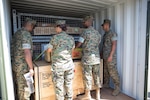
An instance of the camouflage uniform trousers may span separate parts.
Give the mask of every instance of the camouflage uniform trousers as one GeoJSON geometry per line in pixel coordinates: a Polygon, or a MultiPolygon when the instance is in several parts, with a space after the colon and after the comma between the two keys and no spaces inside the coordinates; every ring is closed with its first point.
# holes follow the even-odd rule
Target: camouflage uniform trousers
{"type": "Polygon", "coordinates": [[[96,88],[100,88],[101,87],[100,76],[100,64],[95,64],[97,65],[83,65],[83,69],[82,67],[83,72],[83,76],[85,88],[87,90],[91,90],[92,88],[92,78],[94,80],[94,84],[96,88]]]}
{"type": "MultiPolygon", "coordinates": [[[[24,75],[24,72],[19,70],[13,70],[14,84],[15,85],[14,88],[15,86],[16,98],[18,100],[30,100],[30,94],[29,89],[26,82],[24,75]]],[[[16,66],[18,67],[14,66],[19,69],[19,67],[23,67],[21,66],[16,66]]]]}
{"type": "Polygon", "coordinates": [[[65,71],[62,69],[63,70],[55,71],[56,70],[52,71],[52,77],[55,88],[56,98],[56,100],[72,100],[73,98],[73,90],[72,85],[74,74],[74,69],[65,70],[65,71]]]}
{"type": "Polygon", "coordinates": [[[118,72],[116,66],[117,65],[116,58],[114,60],[114,57],[112,62],[108,62],[108,61],[104,59],[104,84],[109,85],[110,77],[111,77],[114,83],[114,85],[119,86],[120,85],[120,81],[118,72]]]}

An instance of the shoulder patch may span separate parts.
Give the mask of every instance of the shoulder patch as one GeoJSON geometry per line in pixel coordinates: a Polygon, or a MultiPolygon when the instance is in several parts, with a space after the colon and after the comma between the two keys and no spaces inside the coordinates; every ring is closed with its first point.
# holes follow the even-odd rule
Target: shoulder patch
{"type": "Polygon", "coordinates": [[[22,44],[22,49],[31,49],[31,45],[27,43],[23,43],[25,44],[22,44]]]}

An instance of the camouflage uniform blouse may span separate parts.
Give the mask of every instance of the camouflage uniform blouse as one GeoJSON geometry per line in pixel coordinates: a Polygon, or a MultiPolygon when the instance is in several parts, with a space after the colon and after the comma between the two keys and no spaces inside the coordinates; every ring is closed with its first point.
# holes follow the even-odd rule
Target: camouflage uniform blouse
{"type": "Polygon", "coordinates": [[[69,67],[71,68],[73,67],[72,54],[72,50],[74,47],[75,46],[74,39],[73,37],[67,34],[65,33],[67,32],[62,31],[64,32],[62,32],[58,34],[53,36],[50,42],[49,47],[50,48],[52,49],[52,68],[55,69],[56,69],[56,66],[58,70],[60,67],[60,69],[64,68],[62,69],[69,69],[65,67],[69,67]],[[68,65],[69,63],[70,65],[70,66],[68,65]]]}
{"type": "Polygon", "coordinates": [[[28,66],[25,60],[24,51],[24,49],[30,49],[32,53],[32,38],[30,33],[23,28],[19,30],[14,34],[12,41],[12,59],[13,67],[13,71],[18,72],[23,72],[23,74],[27,72],[28,72],[28,66]],[[19,66],[21,67],[18,67],[19,66]]]}
{"type": "Polygon", "coordinates": [[[92,27],[90,27],[86,29],[85,30],[81,35],[79,39],[79,42],[83,43],[82,45],[83,53],[82,60],[83,64],[88,65],[93,65],[98,64],[100,63],[100,59],[99,46],[101,40],[101,36],[98,31],[97,31],[92,27]]]}
{"type": "MultiPolygon", "coordinates": [[[[110,30],[109,32],[105,32],[105,33],[103,37],[103,59],[107,59],[109,57],[111,50],[112,46],[112,42],[117,40],[117,34],[113,32],[110,30]]],[[[113,58],[116,58],[116,50],[113,56],[113,58]]]]}

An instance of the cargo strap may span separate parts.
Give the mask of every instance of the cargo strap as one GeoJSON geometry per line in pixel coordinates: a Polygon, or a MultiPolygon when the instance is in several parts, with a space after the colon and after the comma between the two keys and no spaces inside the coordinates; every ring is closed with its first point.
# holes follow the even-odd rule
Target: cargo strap
{"type": "Polygon", "coordinates": [[[33,61],[34,62],[37,60],[43,55],[46,50],[42,51],[33,61]]]}

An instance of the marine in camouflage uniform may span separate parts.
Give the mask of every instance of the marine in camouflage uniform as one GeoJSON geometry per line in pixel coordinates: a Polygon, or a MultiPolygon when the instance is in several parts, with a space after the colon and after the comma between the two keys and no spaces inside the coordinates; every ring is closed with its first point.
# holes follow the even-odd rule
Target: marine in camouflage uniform
{"type": "Polygon", "coordinates": [[[117,40],[117,34],[113,32],[109,29],[110,27],[111,21],[109,19],[105,19],[103,25],[102,23],[103,30],[104,28],[105,33],[103,37],[103,51],[104,67],[104,87],[109,87],[109,85],[110,77],[111,77],[113,81],[115,86],[115,90],[113,91],[112,95],[114,95],[114,96],[119,94],[120,90],[120,83],[119,76],[116,66],[117,68],[117,61],[116,48],[116,44],[114,44],[117,40]],[[110,61],[109,62],[109,57],[112,57],[112,60],[110,61]],[[115,45],[115,47],[112,46],[115,45]],[[107,26],[107,30],[106,28],[107,26]],[[114,51],[113,49],[114,47],[114,51]]]}
{"type": "Polygon", "coordinates": [[[92,76],[94,80],[94,85],[96,86],[97,97],[96,95],[97,100],[101,99],[100,98],[99,93],[100,95],[99,88],[101,87],[100,76],[100,60],[99,45],[101,41],[101,36],[99,32],[94,29],[91,25],[93,20],[93,17],[89,16],[86,16],[84,19],[84,24],[86,28],[82,34],[81,35],[79,39],[79,44],[75,47],[79,47],[82,44],[83,53],[82,57],[83,71],[83,77],[85,85],[85,96],[82,98],[87,97],[87,99],[90,99],[91,98],[90,93],[90,91],[92,87],[92,76]]]}
{"type": "MultiPolygon", "coordinates": [[[[15,85],[15,86],[17,97],[16,99],[19,100],[29,100],[30,95],[28,86],[27,85],[24,75],[25,73],[29,72],[29,68],[25,58],[24,50],[26,49],[30,49],[31,53],[32,51],[32,40],[30,32],[24,27],[23,28],[17,31],[14,35],[12,39],[12,43],[11,47],[13,48],[11,48],[12,52],[11,50],[12,56],[12,66],[15,85]]],[[[33,25],[34,26],[36,22],[34,20],[27,18],[25,22],[27,23],[25,24],[29,23],[33,25]]]]}
{"type": "Polygon", "coordinates": [[[59,20],[57,21],[56,22],[57,26],[56,29],[56,33],[59,27],[59,29],[61,28],[62,30],[62,31],[52,37],[48,47],[51,51],[52,49],[52,79],[55,87],[56,99],[57,100],[72,100],[73,98],[73,92],[72,83],[74,75],[74,64],[72,58],[72,50],[75,46],[74,39],[73,37],[65,33],[66,29],[64,29],[64,30],[60,27],[66,27],[65,22],[65,20],[59,20]]]}

